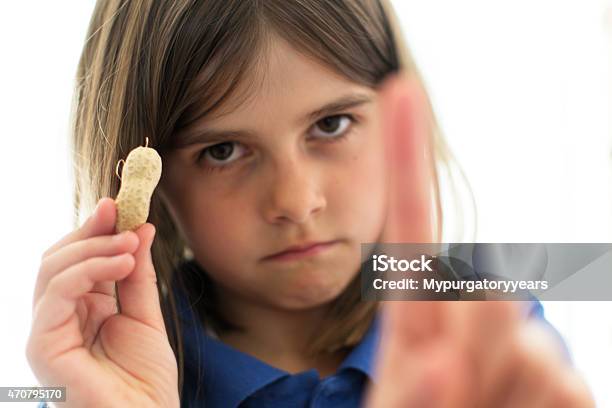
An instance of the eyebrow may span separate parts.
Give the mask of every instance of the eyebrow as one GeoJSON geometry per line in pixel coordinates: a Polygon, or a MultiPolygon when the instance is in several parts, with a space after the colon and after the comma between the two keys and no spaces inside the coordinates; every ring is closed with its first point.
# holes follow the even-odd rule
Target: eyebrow
{"type": "MultiPolygon", "coordinates": [[[[225,130],[207,129],[196,129],[186,132],[186,134],[180,137],[177,143],[177,149],[183,149],[194,144],[196,144],[213,141],[220,141],[240,139],[247,140],[256,137],[255,132],[251,130],[225,130]]],[[[341,111],[363,105],[372,102],[372,98],[368,95],[361,93],[352,93],[341,97],[303,116],[299,123],[311,122],[318,118],[335,114],[341,111]]]]}

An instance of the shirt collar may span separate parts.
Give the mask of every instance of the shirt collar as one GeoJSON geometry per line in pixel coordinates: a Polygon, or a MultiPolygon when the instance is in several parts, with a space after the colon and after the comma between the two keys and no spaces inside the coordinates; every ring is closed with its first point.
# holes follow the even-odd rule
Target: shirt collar
{"type": "MultiPolygon", "coordinates": [[[[184,396],[197,402],[205,401],[205,406],[235,406],[258,390],[275,381],[292,374],[279,369],[223,343],[207,334],[192,307],[188,304],[186,293],[173,287],[177,303],[178,313],[181,322],[185,361],[184,396]]],[[[352,369],[364,374],[374,382],[375,378],[373,363],[380,337],[380,314],[377,314],[360,342],[354,347],[341,364],[337,372],[352,369]]]]}
{"type": "Polygon", "coordinates": [[[375,369],[374,364],[380,339],[381,323],[381,316],[379,311],[374,317],[371,324],[359,343],[353,348],[349,354],[341,364],[338,370],[339,371],[346,369],[355,369],[367,375],[369,379],[375,382],[376,380],[375,369]]]}
{"type": "Polygon", "coordinates": [[[186,294],[181,290],[173,288],[175,294],[183,341],[185,372],[183,390],[183,397],[191,404],[215,407],[220,406],[236,406],[253,393],[274,381],[290,374],[269,365],[245,353],[239,351],[225,344],[206,333],[193,308],[188,302],[186,294]]]}

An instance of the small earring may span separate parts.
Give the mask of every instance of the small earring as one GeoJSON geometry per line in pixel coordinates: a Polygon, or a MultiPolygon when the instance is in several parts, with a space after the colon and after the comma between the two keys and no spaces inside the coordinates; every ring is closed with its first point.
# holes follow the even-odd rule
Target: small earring
{"type": "Polygon", "coordinates": [[[183,258],[187,260],[192,260],[194,256],[192,250],[186,246],[184,248],[183,254],[183,258]]]}

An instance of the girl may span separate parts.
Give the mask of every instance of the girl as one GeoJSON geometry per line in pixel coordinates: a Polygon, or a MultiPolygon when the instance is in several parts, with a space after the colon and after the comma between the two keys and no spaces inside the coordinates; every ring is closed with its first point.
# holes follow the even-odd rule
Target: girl
{"type": "Polygon", "coordinates": [[[436,165],[449,165],[451,156],[439,132],[419,75],[404,44],[389,2],[380,0],[106,1],[97,3],[77,72],[73,142],[76,175],[75,202],[77,227],[80,214],[99,202],[90,218],[44,253],[34,294],[34,318],[26,353],[35,374],[43,385],[67,386],[67,406],[369,406],[373,407],[554,406],[588,407],[594,404],[583,382],[566,362],[558,342],[543,328],[545,321],[524,317],[541,314],[539,304],[492,302],[390,302],[382,312],[376,303],[360,301],[358,272],[361,242],[439,242],[443,226],[436,165]],[[163,176],[152,200],[149,222],[134,232],[114,233],[116,210],[113,200],[120,188],[114,164],[147,137],[163,158],[163,176]]]}

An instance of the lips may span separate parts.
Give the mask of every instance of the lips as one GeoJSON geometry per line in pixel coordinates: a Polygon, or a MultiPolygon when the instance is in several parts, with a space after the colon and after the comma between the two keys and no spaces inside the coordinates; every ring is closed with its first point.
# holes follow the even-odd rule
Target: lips
{"type": "Polygon", "coordinates": [[[264,260],[268,260],[293,259],[305,256],[311,256],[321,252],[325,250],[330,247],[338,241],[328,241],[324,242],[322,241],[320,242],[310,242],[303,244],[298,245],[294,245],[289,247],[283,251],[270,255],[264,258],[264,260]]]}

